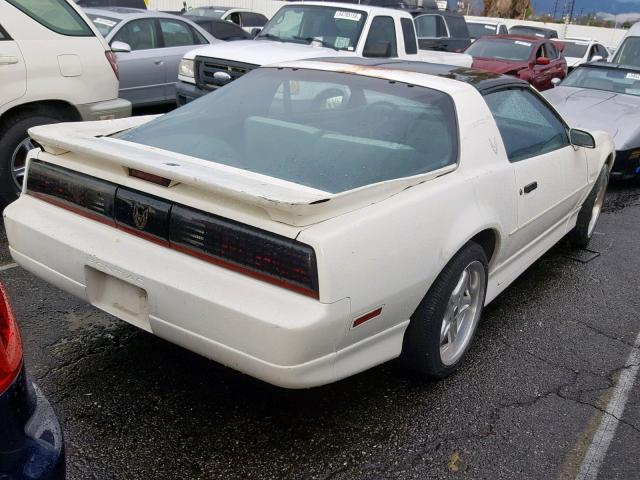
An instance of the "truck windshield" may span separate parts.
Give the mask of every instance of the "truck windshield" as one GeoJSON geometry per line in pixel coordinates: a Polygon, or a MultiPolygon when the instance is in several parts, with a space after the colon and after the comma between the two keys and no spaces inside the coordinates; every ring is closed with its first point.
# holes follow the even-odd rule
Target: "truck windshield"
{"type": "Polygon", "coordinates": [[[366,12],[337,7],[303,5],[282,7],[265,26],[256,40],[270,40],[308,44],[315,43],[338,50],[355,51],[366,19],[366,12]]]}
{"type": "Polygon", "coordinates": [[[441,91],[367,76],[296,68],[259,68],[224,87],[141,126],[115,136],[121,140],[147,145],[314,188],[326,192],[337,193],[375,183],[426,173],[456,163],[458,154],[457,121],[452,99],[441,91]]]}
{"type": "Polygon", "coordinates": [[[612,63],[616,63],[640,67],[640,37],[627,37],[622,44],[616,53],[612,63]]]}

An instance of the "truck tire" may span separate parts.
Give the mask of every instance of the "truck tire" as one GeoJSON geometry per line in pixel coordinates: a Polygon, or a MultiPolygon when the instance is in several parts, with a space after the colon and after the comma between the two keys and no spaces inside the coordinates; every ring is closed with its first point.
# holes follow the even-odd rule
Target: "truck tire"
{"type": "Polygon", "coordinates": [[[42,112],[24,112],[11,118],[5,123],[0,131],[0,201],[4,206],[15,200],[20,194],[27,151],[37,146],[29,137],[27,130],[35,126],[61,122],[61,118],[56,117],[54,113],[42,112]]]}
{"type": "Polygon", "coordinates": [[[400,359],[404,365],[430,378],[444,378],[458,369],[472,341],[483,310],[486,294],[488,275],[488,264],[486,255],[482,247],[476,243],[470,242],[453,257],[438,276],[412,316],[404,337],[402,353],[400,359]]]}
{"type": "Polygon", "coordinates": [[[569,233],[567,237],[572,246],[576,248],[586,248],[592,238],[604,201],[609,179],[609,168],[605,163],[590,193],[584,202],[579,212],[576,225],[569,233]]]}

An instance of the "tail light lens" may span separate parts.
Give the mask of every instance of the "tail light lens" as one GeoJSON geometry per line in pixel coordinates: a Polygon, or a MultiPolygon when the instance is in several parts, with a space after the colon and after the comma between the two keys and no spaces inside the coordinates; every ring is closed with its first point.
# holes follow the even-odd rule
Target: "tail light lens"
{"type": "Polygon", "coordinates": [[[5,291],[3,286],[0,283],[0,393],[4,392],[13,382],[19,373],[22,365],[22,358],[23,354],[21,341],[17,325],[5,291]]]}
{"type": "Polygon", "coordinates": [[[119,69],[116,56],[114,52],[110,51],[105,51],[105,55],[108,61],[112,68],[117,79],[119,79],[119,69]]]}

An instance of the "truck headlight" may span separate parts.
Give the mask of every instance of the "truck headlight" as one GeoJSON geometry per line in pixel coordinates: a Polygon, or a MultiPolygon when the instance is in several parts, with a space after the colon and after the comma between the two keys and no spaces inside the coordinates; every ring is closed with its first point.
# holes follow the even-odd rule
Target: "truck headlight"
{"type": "Polygon", "coordinates": [[[183,58],[180,62],[179,67],[179,75],[186,76],[184,77],[194,78],[194,61],[190,59],[183,58]]]}

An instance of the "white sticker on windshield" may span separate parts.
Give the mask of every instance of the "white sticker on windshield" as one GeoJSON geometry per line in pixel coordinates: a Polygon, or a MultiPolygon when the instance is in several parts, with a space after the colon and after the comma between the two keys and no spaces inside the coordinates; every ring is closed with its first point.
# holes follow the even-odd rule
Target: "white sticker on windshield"
{"type": "Polygon", "coordinates": [[[334,15],[335,20],[336,19],[344,19],[354,21],[360,21],[362,15],[361,13],[344,11],[336,11],[334,15]]]}
{"type": "Polygon", "coordinates": [[[349,46],[350,42],[350,38],[348,37],[337,37],[335,40],[335,45],[334,43],[335,48],[345,48],[349,46]]]}
{"type": "Polygon", "coordinates": [[[627,73],[625,78],[627,79],[636,80],[640,80],[640,74],[632,73],[627,73]]]}
{"type": "Polygon", "coordinates": [[[515,41],[515,44],[524,46],[529,47],[533,46],[532,45],[531,43],[520,41],[515,41]]]}
{"type": "Polygon", "coordinates": [[[93,23],[96,24],[104,25],[110,28],[116,25],[117,22],[110,20],[102,18],[97,18],[93,20],[93,23]]]}
{"type": "Polygon", "coordinates": [[[484,28],[490,30],[495,30],[495,26],[489,25],[484,25],[484,28]]]}

